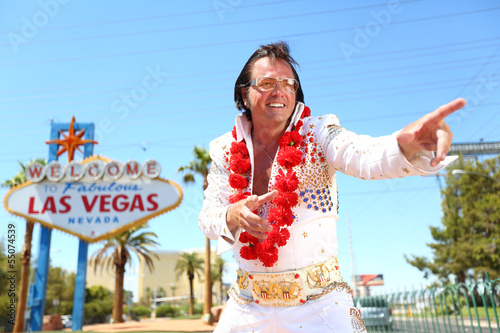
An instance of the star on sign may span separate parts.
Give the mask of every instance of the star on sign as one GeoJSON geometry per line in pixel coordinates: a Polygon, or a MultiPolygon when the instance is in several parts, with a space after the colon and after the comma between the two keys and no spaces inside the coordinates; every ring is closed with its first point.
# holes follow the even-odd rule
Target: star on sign
{"type": "Polygon", "coordinates": [[[411,172],[406,168],[401,169],[406,173],[408,174],[411,172]]]}
{"type": "Polygon", "coordinates": [[[57,139],[46,141],[47,144],[56,144],[62,147],[57,151],[57,157],[68,151],[68,163],[74,160],[75,149],[83,153],[79,147],[80,146],[89,143],[97,144],[97,142],[92,140],[83,140],[82,137],[85,133],[85,129],[80,130],[78,133],[75,133],[74,127],[75,117],[72,117],[68,131],[68,135],[65,135],[61,129],[59,132],[65,139],[57,139]]]}
{"type": "Polygon", "coordinates": [[[307,232],[304,231],[302,235],[303,235],[304,238],[308,237],[308,236],[307,232]]]}

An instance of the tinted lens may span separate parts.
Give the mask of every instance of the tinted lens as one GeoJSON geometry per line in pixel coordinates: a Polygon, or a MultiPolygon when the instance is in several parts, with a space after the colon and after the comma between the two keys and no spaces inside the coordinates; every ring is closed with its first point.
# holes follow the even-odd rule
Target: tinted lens
{"type": "Polygon", "coordinates": [[[276,84],[276,79],[274,78],[266,77],[262,77],[258,79],[257,86],[260,90],[265,91],[273,90],[276,84]]]}
{"type": "Polygon", "coordinates": [[[274,89],[277,83],[277,81],[281,81],[283,91],[290,93],[294,93],[298,88],[298,80],[286,78],[282,79],[278,79],[270,77],[261,77],[253,81],[259,90],[264,91],[270,91],[274,89]]]}
{"type": "Polygon", "coordinates": [[[283,89],[287,92],[294,92],[296,91],[298,87],[298,83],[296,80],[292,79],[282,79],[282,85],[283,89]]]}

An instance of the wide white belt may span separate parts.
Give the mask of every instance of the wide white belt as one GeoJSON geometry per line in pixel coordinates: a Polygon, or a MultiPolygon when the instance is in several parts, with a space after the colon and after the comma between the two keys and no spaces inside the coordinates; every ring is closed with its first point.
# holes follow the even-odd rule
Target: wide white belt
{"type": "Polygon", "coordinates": [[[350,289],[347,283],[342,282],[337,257],[333,257],[324,262],[312,265],[296,270],[274,273],[255,273],[246,271],[240,268],[237,272],[237,280],[228,293],[236,301],[240,303],[248,303],[254,301],[259,304],[265,306],[293,306],[302,304],[309,300],[317,299],[333,290],[344,291],[348,292],[350,289]]]}

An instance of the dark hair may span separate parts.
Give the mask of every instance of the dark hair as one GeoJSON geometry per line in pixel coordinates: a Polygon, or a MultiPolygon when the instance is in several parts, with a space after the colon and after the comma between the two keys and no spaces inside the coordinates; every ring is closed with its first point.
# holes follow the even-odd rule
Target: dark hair
{"type": "Polygon", "coordinates": [[[248,88],[251,78],[251,71],[254,64],[259,59],[267,57],[273,62],[277,59],[282,60],[289,64],[296,80],[300,83],[296,95],[296,103],[299,101],[304,103],[304,96],[298,75],[295,69],[294,65],[299,66],[298,64],[290,55],[288,44],[283,41],[279,42],[265,45],[261,45],[259,49],[255,51],[246,63],[236,81],[234,89],[234,98],[237,109],[243,111],[248,119],[251,120],[251,113],[249,108],[245,105],[242,92],[241,91],[242,88],[248,88]]]}

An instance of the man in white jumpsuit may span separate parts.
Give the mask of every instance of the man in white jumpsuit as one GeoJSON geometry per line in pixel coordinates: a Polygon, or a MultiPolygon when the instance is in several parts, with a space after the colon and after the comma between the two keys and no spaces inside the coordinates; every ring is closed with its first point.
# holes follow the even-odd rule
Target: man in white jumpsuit
{"type": "Polygon", "coordinates": [[[237,116],[233,130],[212,141],[209,148],[212,160],[203,209],[200,214],[200,227],[206,236],[218,242],[218,253],[232,249],[239,266],[237,281],[229,291],[230,299],[214,332],[366,332],[360,313],[353,305],[349,287],[342,279],[336,258],[338,247],[336,229],[338,201],[336,183],[336,171],[364,179],[382,179],[436,173],[453,159],[446,156],[453,136],[444,121],[445,117],[465,105],[464,99],[458,99],[437,109],[392,135],[378,138],[357,135],[341,127],[335,115],[315,115],[303,104],[304,98],[299,79],[286,43],[281,42],[262,46],[250,57],[235,84],[235,100],[237,108],[245,112],[237,116]]]}

